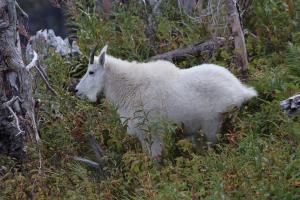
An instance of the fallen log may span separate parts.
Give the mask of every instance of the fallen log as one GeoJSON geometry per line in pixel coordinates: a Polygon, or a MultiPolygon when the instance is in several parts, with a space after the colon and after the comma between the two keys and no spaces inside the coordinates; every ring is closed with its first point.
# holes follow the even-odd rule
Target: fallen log
{"type": "Polygon", "coordinates": [[[286,111],[289,117],[290,116],[300,114],[300,93],[299,93],[295,95],[290,97],[289,98],[284,100],[280,102],[280,106],[281,110],[286,111]]]}
{"type": "Polygon", "coordinates": [[[221,47],[225,44],[227,40],[225,38],[221,37],[216,37],[218,38],[212,39],[210,40],[205,42],[192,45],[185,48],[180,48],[161,54],[151,57],[150,60],[160,60],[158,59],[166,60],[170,60],[168,61],[175,60],[179,60],[185,57],[190,56],[194,56],[198,55],[202,52],[206,52],[207,51],[211,52],[221,47]]]}

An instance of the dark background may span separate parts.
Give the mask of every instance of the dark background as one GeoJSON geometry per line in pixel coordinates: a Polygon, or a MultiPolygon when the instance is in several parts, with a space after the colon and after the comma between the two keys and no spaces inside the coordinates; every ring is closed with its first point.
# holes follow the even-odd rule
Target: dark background
{"type": "Polygon", "coordinates": [[[20,0],[18,2],[21,7],[29,16],[29,18],[28,23],[26,28],[30,35],[35,35],[36,32],[42,29],[53,29],[56,35],[58,35],[64,38],[65,38],[67,34],[66,21],[63,11],[58,4],[54,3],[57,1],[53,0],[20,0]]]}

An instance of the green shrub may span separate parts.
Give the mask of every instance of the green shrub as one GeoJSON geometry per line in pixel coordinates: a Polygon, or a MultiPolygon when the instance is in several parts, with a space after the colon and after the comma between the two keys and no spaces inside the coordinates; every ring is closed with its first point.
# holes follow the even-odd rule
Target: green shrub
{"type": "MultiPolygon", "coordinates": [[[[72,16],[75,24],[79,27],[77,32],[78,42],[85,56],[70,63],[58,56],[52,54],[45,62],[50,83],[60,95],[54,97],[41,82],[35,93],[35,98],[39,100],[39,125],[42,142],[40,147],[30,142],[27,149],[28,155],[22,166],[14,160],[4,156],[0,157],[0,174],[5,173],[0,178],[0,196],[4,199],[25,199],[29,198],[44,199],[300,199],[300,153],[299,116],[289,118],[280,111],[278,104],[283,99],[299,90],[299,19],[299,1],[282,1],[272,0],[254,1],[251,11],[243,24],[259,37],[247,37],[247,46],[250,57],[250,78],[248,83],[257,89],[259,96],[244,105],[226,121],[229,128],[223,130],[220,141],[214,149],[199,153],[194,150],[189,140],[183,136],[180,126],[162,118],[150,124],[149,130],[164,135],[165,149],[162,166],[157,166],[142,149],[137,139],[126,134],[126,124],[121,123],[115,107],[104,98],[100,104],[94,104],[78,99],[66,89],[71,74],[80,76],[85,70],[90,48],[97,42],[100,46],[109,43],[109,54],[126,59],[144,61],[155,54],[207,40],[209,34],[205,27],[183,13],[178,13],[177,0],[162,1],[162,14],[154,19],[157,27],[155,36],[158,46],[153,45],[145,33],[147,27],[143,17],[148,11],[139,1],[130,1],[129,5],[117,3],[112,19],[102,20],[101,15],[86,7],[85,2],[94,5],[94,1],[76,1],[72,16]],[[87,138],[90,133],[94,135],[106,153],[103,159],[105,166],[102,173],[73,160],[72,156],[80,156],[92,160],[96,160],[87,138]],[[293,2],[294,8],[290,7],[286,2],[293,2]],[[294,44],[288,47],[288,41],[294,44]]],[[[176,63],[181,67],[186,67],[201,63],[205,60],[227,66],[232,66],[233,51],[230,47],[216,52],[211,58],[191,57],[176,63]]]]}

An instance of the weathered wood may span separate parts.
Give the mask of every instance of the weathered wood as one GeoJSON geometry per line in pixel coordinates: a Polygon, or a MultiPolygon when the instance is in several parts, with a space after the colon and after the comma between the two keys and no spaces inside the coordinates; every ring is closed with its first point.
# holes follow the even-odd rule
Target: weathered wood
{"type": "Polygon", "coordinates": [[[100,165],[96,162],[83,158],[75,156],[74,155],[73,159],[82,163],[88,166],[89,167],[97,169],[100,169],[100,165]]]}
{"type": "Polygon", "coordinates": [[[289,116],[295,115],[299,115],[300,113],[300,93],[297,94],[292,96],[287,99],[280,102],[280,106],[281,110],[286,111],[289,116]]]}
{"type": "Polygon", "coordinates": [[[19,36],[17,32],[17,21],[16,0],[2,0],[0,3],[0,20],[2,25],[0,29],[0,153],[15,157],[19,160],[23,159],[25,155],[25,143],[27,136],[33,133],[38,141],[39,138],[35,122],[34,109],[34,101],[32,96],[31,77],[29,72],[23,62],[21,54],[20,43],[19,36]],[[14,99],[13,103],[9,104],[11,99],[14,99]]]}
{"type": "Polygon", "coordinates": [[[179,7],[183,8],[185,12],[188,12],[186,13],[191,14],[193,10],[196,6],[197,4],[197,0],[178,0],[179,7]]]}
{"type": "Polygon", "coordinates": [[[224,0],[228,15],[228,21],[231,27],[232,37],[233,35],[235,48],[236,63],[243,78],[246,79],[248,75],[248,60],[246,47],[244,35],[241,25],[240,17],[239,12],[237,6],[236,0],[224,0]]]}
{"type": "Polygon", "coordinates": [[[88,138],[90,145],[91,146],[97,160],[99,164],[102,162],[101,160],[104,154],[104,151],[103,150],[97,141],[94,135],[89,135],[88,138]]]}
{"type": "Polygon", "coordinates": [[[208,51],[210,52],[215,50],[216,49],[221,47],[225,44],[226,40],[225,38],[221,37],[217,37],[217,38],[201,43],[200,43],[186,47],[187,48],[180,48],[161,54],[151,57],[151,60],[156,60],[160,59],[167,60],[179,60],[185,57],[190,56],[195,56],[201,53],[202,52],[208,51]]]}

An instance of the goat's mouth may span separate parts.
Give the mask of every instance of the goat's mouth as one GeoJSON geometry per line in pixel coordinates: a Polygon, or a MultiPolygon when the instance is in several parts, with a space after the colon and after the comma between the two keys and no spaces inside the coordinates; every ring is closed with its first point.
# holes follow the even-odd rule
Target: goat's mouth
{"type": "Polygon", "coordinates": [[[93,103],[100,103],[101,101],[104,97],[104,96],[103,92],[99,92],[96,96],[92,95],[89,96],[89,95],[84,94],[84,93],[77,90],[75,90],[75,93],[76,97],[82,100],[87,100],[93,103]]]}
{"type": "Polygon", "coordinates": [[[86,99],[88,97],[83,94],[79,92],[77,92],[75,93],[78,98],[81,99],[86,99]]]}
{"type": "Polygon", "coordinates": [[[103,93],[104,92],[100,92],[97,96],[97,98],[96,102],[100,103],[102,99],[106,98],[105,97],[103,93]]]}

